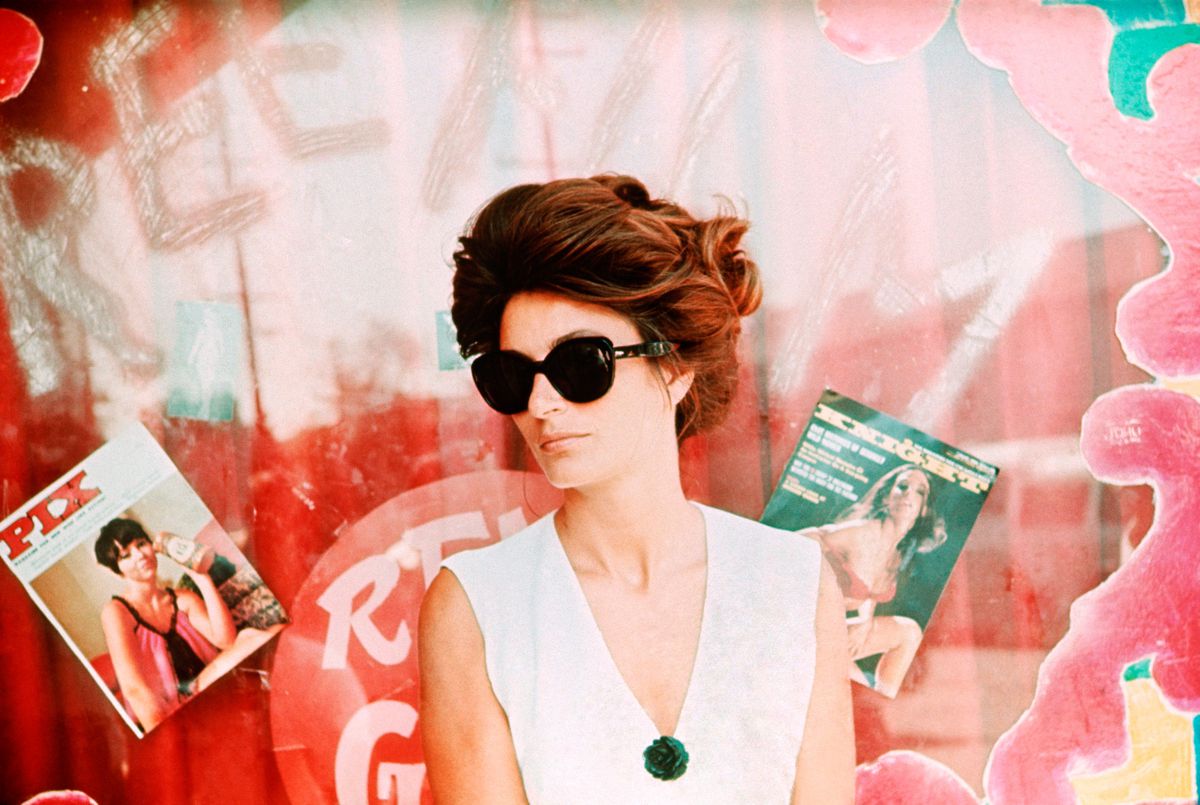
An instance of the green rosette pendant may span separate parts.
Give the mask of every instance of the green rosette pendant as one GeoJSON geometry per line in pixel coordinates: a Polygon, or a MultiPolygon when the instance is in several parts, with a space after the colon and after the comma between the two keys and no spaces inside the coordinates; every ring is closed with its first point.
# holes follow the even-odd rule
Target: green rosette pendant
{"type": "Polygon", "coordinates": [[[656,778],[665,781],[675,780],[682,776],[687,770],[689,756],[682,742],[671,736],[662,736],[651,743],[643,752],[645,770],[656,778]]]}

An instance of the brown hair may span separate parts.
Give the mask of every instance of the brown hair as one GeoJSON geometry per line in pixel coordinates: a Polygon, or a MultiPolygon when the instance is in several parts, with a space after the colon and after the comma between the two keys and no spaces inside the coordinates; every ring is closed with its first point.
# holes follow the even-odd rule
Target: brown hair
{"type": "Polygon", "coordinates": [[[646,340],[668,340],[681,345],[671,357],[679,368],[695,372],[692,386],[676,409],[676,431],[681,439],[719,423],[726,415],[737,387],[737,344],[741,318],[759,307],[761,291],[757,267],[739,246],[749,222],[726,213],[700,221],[672,201],[652,199],[642,183],[629,176],[603,175],[585,179],[568,179],[515,186],[498,194],[474,216],[453,255],[455,267],[451,313],[463,357],[497,348],[501,316],[511,296],[526,291],[549,291],[577,301],[602,305],[628,318],[646,340]]]}
{"type": "Polygon", "coordinates": [[[132,543],[141,540],[153,542],[139,521],[127,518],[114,518],[103,526],[94,545],[94,551],[97,562],[118,575],[122,575],[118,564],[121,551],[132,543]]]}
{"type": "Polygon", "coordinates": [[[927,472],[913,463],[905,463],[892,469],[875,481],[871,487],[854,503],[849,505],[833,522],[839,523],[870,519],[882,521],[888,517],[887,499],[902,475],[908,473],[919,473],[925,478],[928,490],[922,511],[895,548],[901,559],[897,573],[903,571],[917,553],[928,553],[945,543],[948,537],[943,517],[937,513],[935,506],[937,488],[927,472]]]}

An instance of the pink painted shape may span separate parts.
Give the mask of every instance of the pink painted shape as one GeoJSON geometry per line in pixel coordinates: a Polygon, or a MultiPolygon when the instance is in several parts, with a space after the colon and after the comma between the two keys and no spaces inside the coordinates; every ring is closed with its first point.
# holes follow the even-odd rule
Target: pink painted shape
{"type": "Polygon", "coordinates": [[[953,0],[905,0],[901,3],[894,0],[818,0],[815,9],[819,27],[828,40],[844,53],[862,63],[872,64],[896,60],[917,51],[930,41],[947,19],[953,6],[953,0]]]}
{"type": "Polygon", "coordinates": [[[1043,6],[1034,0],[961,0],[956,19],[967,46],[982,62],[1008,72],[1014,91],[1033,117],[1067,145],[1067,153],[1085,177],[1128,202],[1168,243],[1173,257],[1166,271],[1134,287],[1118,307],[1117,333],[1131,362],[1160,377],[1200,376],[1200,296],[1191,291],[1200,283],[1200,227],[1195,226],[1200,205],[1200,102],[1200,47],[1186,46],[1167,54],[1150,74],[1149,93],[1156,114],[1149,122],[1126,117],[1117,112],[1108,89],[1107,66],[1113,30],[1102,12],[1091,6],[1043,6]]]}
{"type": "Polygon", "coordinates": [[[43,47],[43,38],[35,23],[27,17],[9,9],[0,9],[0,102],[9,100],[20,94],[28,84],[40,61],[43,47]]]}
{"type": "Polygon", "coordinates": [[[991,804],[1075,802],[1067,774],[1120,765],[1127,757],[1123,699],[1119,681],[1125,665],[1153,655],[1152,674],[1167,700],[1184,711],[1200,711],[1200,577],[1195,570],[1200,564],[1200,403],[1185,394],[1148,386],[1122,388],[1099,397],[1084,416],[1081,436],[1084,459],[1097,478],[1113,484],[1153,484],[1157,502],[1156,520],[1132,558],[1100,586],[1080,597],[1071,607],[1071,625],[1064,639],[1053,649],[1041,667],[1034,702],[1017,724],[996,743],[984,779],[991,804]]]}
{"type": "Polygon", "coordinates": [[[97,805],[96,801],[82,791],[60,790],[44,792],[24,801],[21,805],[97,805]]]}
{"type": "MultiPolygon", "coordinates": [[[[1075,802],[1067,775],[1120,765],[1127,753],[1120,676],[1126,664],[1153,655],[1152,674],[1168,700],[1184,711],[1200,709],[1200,580],[1194,570],[1200,562],[1200,493],[1200,403],[1185,395],[1149,387],[1129,387],[1101,396],[1083,418],[1082,445],[1085,459],[1098,479],[1121,484],[1152,483],[1158,506],[1153,526],[1129,562],[1096,589],[1080,597],[1071,608],[1071,628],[1041,668],[1032,706],[994,748],[984,779],[990,803],[1075,802]]],[[[1151,74],[1149,89],[1156,116],[1148,122],[1125,117],[1114,108],[1106,74],[1113,29],[1100,9],[1084,6],[1043,6],[1035,0],[961,0],[956,18],[965,43],[982,62],[1007,71],[1016,94],[1036,120],[1067,145],[1067,152],[1084,176],[1130,203],[1170,245],[1172,259],[1166,271],[1132,288],[1118,308],[1117,332],[1131,361],[1156,375],[1174,377],[1200,375],[1200,234],[1194,225],[1200,205],[1200,136],[1200,48],[1184,47],[1164,56],[1151,74]]]]}
{"type": "Polygon", "coordinates": [[[876,761],[859,766],[856,772],[856,805],[927,805],[934,802],[940,805],[978,805],[978,799],[970,787],[953,771],[939,762],[915,752],[907,751],[893,751],[880,756],[876,761]]]}

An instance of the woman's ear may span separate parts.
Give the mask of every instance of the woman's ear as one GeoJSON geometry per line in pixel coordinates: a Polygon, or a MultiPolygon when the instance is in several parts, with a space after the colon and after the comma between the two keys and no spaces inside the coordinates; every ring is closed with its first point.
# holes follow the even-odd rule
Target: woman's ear
{"type": "Polygon", "coordinates": [[[666,385],[672,408],[676,407],[688,392],[694,379],[694,370],[690,369],[684,370],[679,367],[668,367],[666,373],[666,385]]]}

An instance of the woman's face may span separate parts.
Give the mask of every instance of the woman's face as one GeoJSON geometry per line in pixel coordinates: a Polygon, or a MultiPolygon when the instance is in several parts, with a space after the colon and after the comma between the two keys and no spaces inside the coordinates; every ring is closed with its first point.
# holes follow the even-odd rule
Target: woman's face
{"type": "Polygon", "coordinates": [[[925,474],[919,470],[911,469],[898,474],[886,501],[891,519],[906,522],[911,526],[924,511],[930,490],[929,482],[925,474]]]}
{"type": "Polygon", "coordinates": [[[117,565],[122,576],[130,580],[145,580],[155,578],[157,569],[157,557],[152,544],[148,539],[138,538],[118,550],[117,565]]]}
{"type": "MultiPolygon", "coordinates": [[[[687,375],[668,380],[666,371],[660,373],[648,358],[631,358],[616,361],[613,387],[600,399],[586,403],[567,402],[542,374],[536,374],[527,410],[512,417],[551,484],[559,488],[578,488],[606,481],[649,467],[657,467],[656,459],[667,455],[677,461],[673,409],[691,382],[687,375]]],[[[579,336],[606,336],[616,347],[641,343],[643,339],[631,321],[603,306],[579,302],[548,292],[526,292],[515,295],[506,305],[500,325],[500,349],[513,350],[540,362],[557,343],[579,336]]]]}

